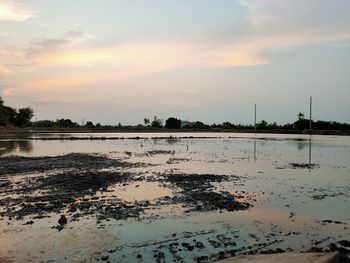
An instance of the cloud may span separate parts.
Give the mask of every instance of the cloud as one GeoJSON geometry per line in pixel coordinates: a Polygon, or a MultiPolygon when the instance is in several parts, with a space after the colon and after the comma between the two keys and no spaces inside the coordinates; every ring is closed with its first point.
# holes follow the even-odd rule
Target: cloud
{"type": "Polygon", "coordinates": [[[77,29],[75,29],[67,31],[65,35],[66,39],[68,39],[74,42],[80,42],[85,40],[89,40],[95,38],[92,35],[85,33],[81,30],[77,29]]]}
{"type": "Polygon", "coordinates": [[[5,88],[3,91],[3,96],[7,96],[7,97],[15,95],[14,94],[15,89],[12,87],[7,87],[9,88],[5,88]]]}
{"type": "Polygon", "coordinates": [[[185,88],[184,93],[191,94],[199,93],[198,92],[198,90],[190,89],[186,89],[185,88]]]}
{"type": "Polygon", "coordinates": [[[62,38],[45,38],[37,40],[31,42],[31,47],[25,50],[26,56],[31,57],[36,57],[48,54],[54,53],[63,49],[71,47],[78,43],[87,40],[92,39],[94,37],[82,31],[77,29],[73,29],[66,32],[62,38]]]}
{"type": "Polygon", "coordinates": [[[7,75],[12,75],[13,73],[13,72],[4,66],[0,65],[0,77],[9,76],[7,75]]]}
{"type": "MultiPolygon", "coordinates": [[[[37,51],[37,55],[36,61],[44,65],[71,65],[94,64],[113,64],[122,67],[133,67],[144,68],[145,71],[164,70],[180,65],[189,64],[223,65],[232,66],[242,66],[257,65],[267,63],[264,59],[260,57],[257,51],[258,47],[250,43],[233,43],[229,46],[219,47],[207,47],[201,44],[190,42],[156,42],[152,43],[132,43],[100,48],[78,49],[73,49],[56,52],[47,52],[40,55],[37,51]],[[254,49],[251,50],[245,46],[247,44],[254,49]]],[[[50,43],[44,45],[48,49],[53,44],[55,47],[61,43],[50,43]]]]}
{"type": "MultiPolygon", "coordinates": [[[[22,65],[36,65],[41,69],[45,68],[46,75],[41,79],[33,79],[16,85],[17,89],[38,90],[61,89],[79,87],[126,78],[131,78],[138,75],[155,73],[190,64],[218,67],[242,67],[263,65],[273,63],[273,52],[281,48],[292,48],[298,46],[305,46],[317,43],[337,44],[337,41],[350,39],[350,17],[346,12],[350,7],[350,0],[310,0],[306,1],[284,0],[240,0],[241,5],[245,8],[247,15],[248,30],[238,37],[228,38],[215,44],[191,40],[163,41],[151,41],[128,42],[97,47],[85,47],[76,44],[95,38],[79,29],[68,30],[61,38],[45,38],[31,42],[31,48],[24,50],[23,63],[15,63],[22,65]],[[59,68],[67,68],[74,67],[74,71],[67,71],[59,76],[52,69],[59,68]],[[81,68],[84,65],[90,65],[92,69],[81,68]]],[[[193,94],[192,90],[185,90],[184,93],[193,94]]]]}
{"type": "Polygon", "coordinates": [[[247,10],[247,18],[252,27],[250,33],[262,35],[274,35],[284,33],[289,33],[303,31],[311,32],[326,35],[338,34],[340,33],[349,32],[348,26],[350,22],[350,18],[348,10],[350,9],[350,2],[347,0],[309,0],[305,1],[285,0],[240,0],[241,5],[247,10]]]}
{"type": "Polygon", "coordinates": [[[33,17],[34,17],[34,13],[21,8],[21,7],[14,3],[9,1],[2,1],[2,3],[0,3],[0,21],[25,21],[33,17]]]}

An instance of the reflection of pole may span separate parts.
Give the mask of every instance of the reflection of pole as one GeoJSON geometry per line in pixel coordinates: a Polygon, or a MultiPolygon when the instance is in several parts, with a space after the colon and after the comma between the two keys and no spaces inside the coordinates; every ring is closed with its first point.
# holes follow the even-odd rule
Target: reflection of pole
{"type": "Polygon", "coordinates": [[[254,162],[257,160],[256,155],[256,138],[254,138],[254,162]]]}
{"type": "Polygon", "coordinates": [[[311,170],[311,160],[312,162],[311,158],[312,152],[311,140],[311,136],[310,134],[309,143],[309,173],[311,170]]]}
{"type": "Polygon", "coordinates": [[[309,126],[309,130],[311,134],[312,126],[312,98],[310,95],[310,113],[309,126]]]}
{"type": "Polygon", "coordinates": [[[256,133],[256,103],[254,106],[254,127],[256,133]]]}

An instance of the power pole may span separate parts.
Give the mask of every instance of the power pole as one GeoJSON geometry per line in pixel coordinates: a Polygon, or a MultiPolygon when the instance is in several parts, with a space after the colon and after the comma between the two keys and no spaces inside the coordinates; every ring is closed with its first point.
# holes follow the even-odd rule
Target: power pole
{"type": "Polygon", "coordinates": [[[256,103],[254,106],[254,127],[256,133],[256,103]]]}
{"type": "Polygon", "coordinates": [[[312,98],[310,95],[310,112],[309,127],[309,131],[311,134],[312,126],[312,98]]]}

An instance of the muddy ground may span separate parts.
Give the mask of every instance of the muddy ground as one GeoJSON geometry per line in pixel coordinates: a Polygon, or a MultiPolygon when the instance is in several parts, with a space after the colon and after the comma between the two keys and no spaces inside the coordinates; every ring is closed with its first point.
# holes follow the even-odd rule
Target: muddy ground
{"type": "Polygon", "coordinates": [[[236,201],[234,196],[228,192],[214,192],[212,183],[217,182],[238,180],[233,176],[206,174],[158,174],[152,177],[147,177],[127,171],[131,168],[145,166],[147,165],[142,163],[131,163],[121,160],[112,159],[103,155],[69,154],[55,157],[22,157],[12,156],[0,158],[0,196],[5,196],[0,200],[0,204],[4,209],[0,212],[0,216],[18,220],[33,218],[47,217],[51,213],[61,213],[68,212],[67,216],[77,220],[82,216],[93,214],[100,218],[126,219],[130,217],[138,217],[146,209],[150,209],[157,205],[179,204],[188,211],[206,211],[219,210],[232,211],[246,209],[251,205],[249,203],[236,201]],[[108,191],[108,187],[117,184],[127,185],[139,181],[150,181],[169,186],[173,191],[173,196],[166,196],[158,199],[153,202],[126,202],[117,198],[108,198],[102,195],[96,196],[97,192],[103,193],[108,191]],[[26,175],[20,180],[12,180],[12,177],[16,177],[22,174],[26,175]]]}
{"type": "MultiPolygon", "coordinates": [[[[293,202],[277,191],[268,193],[241,190],[248,179],[255,182],[256,176],[242,176],[235,173],[212,173],[186,172],[176,169],[176,165],[183,164],[192,160],[188,157],[175,156],[173,150],[158,150],[152,149],[139,153],[124,151],[116,157],[109,154],[73,153],[60,155],[35,157],[13,156],[0,156],[0,223],[5,223],[10,227],[2,231],[16,231],[14,226],[33,227],[40,225],[42,221],[49,222],[48,228],[57,233],[72,232],[79,222],[84,225],[87,219],[94,221],[96,228],[110,230],[116,225],[128,225],[124,222],[139,222],[143,224],[141,228],[156,225],[171,214],[175,219],[178,214],[184,222],[189,221],[193,229],[164,233],[161,240],[150,238],[122,245],[113,245],[113,242],[98,251],[87,255],[87,261],[133,262],[209,262],[237,255],[279,253],[294,251],[341,251],[343,262],[349,262],[349,220],[337,220],[336,216],[332,218],[319,218],[309,225],[299,224],[298,215],[293,208],[293,202]],[[265,197],[281,199],[288,214],[287,225],[272,223],[265,225],[257,219],[240,225],[229,221],[230,215],[244,211],[253,211],[265,197]],[[208,222],[205,230],[196,228],[201,219],[215,215],[216,219],[220,223],[220,214],[227,229],[217,229],[208,222]],[[143,189],[152,196],[152,191],[163,193],[150,198],[135,198],[125,197],[125,191],[143,189]],[[131,160],[131,157],[140,158],[160,156],[171,169],[159,169],[156,163],[131,160]],[[328,233],[322,234],[323,228],[338,232],[332,236],[328,233]],[[221,185],[228,185],[236,191],[228,191],[221,185]],[[194,215],[194,219],[182,218],[187,214],[194,215]],[[288,226],[294,222],[298,223],[296,228],[288,226]],[[298,239],[303,239],[302,245],[298,247],[298,239]],[[305,240],[311,241],[311,245],[305,245],[305,240]]],[[[288,187],[289,195],[296,199],[303,194],[307,200],[322,201],[332,198],[349,198],[349,185],[324,188],[310,185],[303,188],[292,185],[288,187]]],[[[275,171],[320,169],[320,163],[290,161],[282,164],[273,162],[275,171]]],[[[201,162],[210,165],[212,156],[202,156],[201,162]]],[[[64,262],[71,261],[66,258],[59,257],[52,261],[64,262]]],[[[225,165],[228,161],[215,156],[219,163],[225,165]]],[[[31,260],[51,261],[36,256],[31,260]]],[[[264,178],[264,171],[260,170],[256,173],[264,178]]],[[[240,162],[245,162],[244,158],[236,158],[240,162]]]]}

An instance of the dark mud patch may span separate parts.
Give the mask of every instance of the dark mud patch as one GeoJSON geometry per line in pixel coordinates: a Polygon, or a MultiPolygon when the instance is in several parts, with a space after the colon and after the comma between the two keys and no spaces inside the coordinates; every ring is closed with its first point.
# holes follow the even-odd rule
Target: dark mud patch
{"type": "Polygon", "coordinates": [[[286,165],[280,165],[276,166],[276,169],[311,169],[320,168],[320,166],[319,164],[311,163],[290,163],[286,165]]]}
{"type": "MultiPolygon", "coordinates": [[[[197,211],[201,212],[219,210],[232,211],[246,209],[250,206],[248,203],[238,202],[230,192],[215,191],[214,183],[218,183],[233,180],[239,180],[236,176],[205,174],[156,174],[151,178],[132,172],[128,168],[138,167],[145,164],[130,163],[115,159],[111,159],[104,155],[74,154],[62,155],[64,156],[46,157],[21,157],[13,156],[0,158],[1,171],[0,176],[0,206],[4,208],[0,210],[0,216],[9,218],[22,219],[26,217],[42,218],[54,213],[59,214],[66,213],[69,220],[79,220],[80,216],[92,215],[96,217],[98,221],[111,218],[116,219],[126,219],[132,217],[138,217],[147,209],[155,208],[160,205],[179,204],[186,208],[186,212],[197,211]],[[175,192],[173,196],[166,196],[148,201],[126,201],[122,199],[122,193],[112,191],[117,185],[127,186],[138,181],[148,182],[155,181],[162,185],[167,186],[175,192]]],[[[152,154],[169,154],[164,152],[158,152],[152,154]]]]}
{"type": "MultiPolygon", "coordinates": [[[[111,210],[106,207],[114,208],[119,205],[121,208],[124,203],[116,201],[112,204],[101,198],[94,197],[97,191],[106,191],[109,186],[114,184],[128,181],[131,175],[127,173],[109,172],[100,172],[96,171],[84,172],[69,171],[69,172],[31,178],[16,186],[11,188],[6,192],[8,197],[0,200],[0,205],[7,208],[5,211],[0,213],[1,216],[13,217],[19,219],[31,215],[46,215],[50,213],[60,213],[65,210],[72,212],[79,211],[84,214],[106,214],[111,215],[111,210]],[[41,194],[36,194],[39,190],[41,194]],[[84,197],[82,201],[78,199],[84,197]]],[[[121,218],[120,217],[113,214],[113,217],[121,218]]]]}
{"type": "Polygon", "coordinates": [[[28,216],[33,216],[37,218],[44,217],[52,213],[59,213],[66,212],[74,214],[74,219],[89,214],[93,214],[103,217],[110,217],[118,219],[124,219],[131,216],[136,217],[142,209],[135,205],[126,204],[116,198],[109,200],[102,196],[96,196],[97,192],[107,192],[109,187],[119,183],[126,183],[133,180],[136,175],[125,171],[127,168],[131,168],[139,166],[143,164],[125,162],[118,160],[109,158],[104,155],[73,153],[67,155],[51,157],[23,157],[13,156],[0,158],[0,186],[0,205],[3,209],[0,210],[0,216],[19,219],[28,216]]]}
{"type": "Polygon", "coordinates": [[[312,189],[308,194],[308,196],[312,198],[313,200],[317,200],[321,201],[327,198],[350,197],[349,193],[350,187],[349,185],[345,185],[336,187],[332,187],[332,185],[327,185],[326,187],[320,188],[315,188],[309,187],[312,189]]]}
{"type": "Polygon", "coordinates": [[[196,211],[202,212],[207,211],[221,210],[232,211],[246,209],[250,207],[250,204],[243,202],[238,202],[232,194],[226,191],[214,191],[214,187],[213,183],[218,183],[231,180],[238,180],[238,177],[225,175],[205,174],[172,174],[168,175],[163,175],[164,181],[169,183],[177,190],[177,194],[172,199],[172,203],[181,203],[188,209],[187,212],[196,211]]]}
{"type": "Polygon", "coordinates": [[[314,163],[289,163],[289,167],[293,169],[310,169],[319,168],[319,165],[314,163]]]}
{"type": "Polygon", "coordinates": [[[1,157],[0,160],[0,175],[7,175],[25,173],[30,173],[43,172],[50,171],[56,169],[75,169],[79,170],[84,169],[98,169],[114,167],[125,167],[131,165],[115,159],[108,158],[107,156],[103,155],[93,154],[72,153],[66,155],[50,157],[25,157],[15,156],[1,157]]]}

